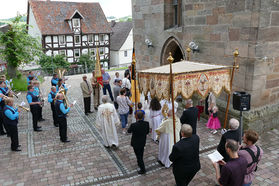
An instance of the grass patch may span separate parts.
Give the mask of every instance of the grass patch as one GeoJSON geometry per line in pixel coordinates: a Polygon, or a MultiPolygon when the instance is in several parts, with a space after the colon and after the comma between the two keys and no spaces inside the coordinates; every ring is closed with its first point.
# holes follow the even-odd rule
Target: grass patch
{"type": "Polygon", "coordinates": [[[12,81],[13,85],[13,90],[16,91],[27,91],[27,78],[26,80],[25,76],[21,76],[18,80],[18,78],[14,78],[12,81]]]}
{"type": "MultiPolygon", "coordinates": [[[[13,88],[11,88],[15,91],[27,91],[27,77],[23,75],[19,76],[17,77],[19,78],[15,78],[12,80],[13,88]]],[[[39,80],[41,84],[44,80],[42,76],[38,76],[38,80],[39,80]]]]}
{"type": "Polygon", "coordinates": [[[129,68],[127,67],[120,67],[118,68],[111,68],[108,70],[106,71],[112,71],[121,70],[125,70],[129,68]]]}

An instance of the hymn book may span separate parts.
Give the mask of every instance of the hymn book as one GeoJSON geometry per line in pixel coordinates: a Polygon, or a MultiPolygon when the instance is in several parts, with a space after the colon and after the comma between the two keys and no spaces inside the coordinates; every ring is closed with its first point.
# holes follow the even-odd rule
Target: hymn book
{"type": "Polygon", "coordinates": [[[208,154],[209,159],[214,163],[215,162],[217,162],[223,159],[223,156],[216,150],[217,151],[212,152],[214,153],[208,154]]]}

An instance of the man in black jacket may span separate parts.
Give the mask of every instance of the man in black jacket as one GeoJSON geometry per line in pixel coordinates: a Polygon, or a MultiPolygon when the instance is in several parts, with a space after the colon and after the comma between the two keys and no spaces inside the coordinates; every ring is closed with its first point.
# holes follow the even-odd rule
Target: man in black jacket
{"type": "Polygon", "coordinates": [[[184,110],[182,115],[180,119],[181,124],[187,124],[191,125],[193,132],[193,134],[196,134],[197,121],[198,115],[198,108],[194,107],[193,106],[193,101],[191,99],[187,99],[189,100],[186,100],[186,104],[185,106],[186,110],[184,110]]]}
{"type": "Polygon", "coordinates": [[[234,140],[238,142],[239,142],[239,136],[240,134],[238,129],[239,127],[239,121],[237,119],[233,118],[229,120],[229,127],[230,129],[222,135],[220,142],[217,148],[218,152],[224,157],[224,161],[227,162],[230,158],[225,149],[225,145],[227,140],[230,139],[234,140]]]}
{"type": "Polygon", "coordinates": [[[137,160],[138,165],[140,168],[141,169],[137,172],[140,174],[145,174],[146,170],[145,171],[145,166],[143,160],[144,147],[146,143],[146,136],[149,132],[149,123],[143,120],[144,115],[143,112],[139,111],[136,114],[136,116],[137,122],[131,124],[130,128],[128,129],[128,133],[132,133],[131,144],[132,148],[133,147],[137,160]]]}
{"type": "Polygon", "coordinates": [[[188,185],[195,175],[200,169],[199,150],[199,138],[196,134],[192,134],[192,128],[191,126],[187,124],[183,124],[181,128],[181,132],[180,132],[182,137],[181,140],[174,145],[171,153],[169,157],[170,161],[174,162],[173,163],[173,172],[177,186],[183,186],[188,185]]]}

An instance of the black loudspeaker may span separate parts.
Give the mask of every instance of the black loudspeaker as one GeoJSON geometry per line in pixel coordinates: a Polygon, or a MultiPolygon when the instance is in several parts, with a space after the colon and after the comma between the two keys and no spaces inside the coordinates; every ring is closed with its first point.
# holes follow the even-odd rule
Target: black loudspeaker
{"type": "Polygon", "coordinates": [[[235,110],[242,111],[249,111],[250,109],[250,107],[251,95],[245,92],[239,92],[237,91],[233,93],[233,107],[235,110]]]}

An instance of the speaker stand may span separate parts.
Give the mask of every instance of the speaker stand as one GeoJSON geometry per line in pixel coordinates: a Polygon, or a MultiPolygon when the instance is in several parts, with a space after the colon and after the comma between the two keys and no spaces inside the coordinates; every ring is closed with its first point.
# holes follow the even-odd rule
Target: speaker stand
{"type": "Polygon", "coordinates": [[[240,111],[240,127],[239,125],[240,130],[239,141],[240,144],[242,144],[242,140],[243,130],[243,118],[242,111],[240,111]]]}

